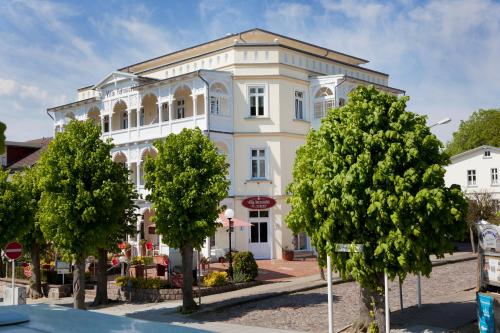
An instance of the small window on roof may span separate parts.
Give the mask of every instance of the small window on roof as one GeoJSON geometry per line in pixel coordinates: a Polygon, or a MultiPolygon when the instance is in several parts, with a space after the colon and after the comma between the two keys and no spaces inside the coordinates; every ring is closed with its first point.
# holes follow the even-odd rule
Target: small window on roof
{"type": "Polygon", "coordinates": [[[491,153],[490,150],[485,150],[484,153],[484,157],[491,157],[491,153]]]}

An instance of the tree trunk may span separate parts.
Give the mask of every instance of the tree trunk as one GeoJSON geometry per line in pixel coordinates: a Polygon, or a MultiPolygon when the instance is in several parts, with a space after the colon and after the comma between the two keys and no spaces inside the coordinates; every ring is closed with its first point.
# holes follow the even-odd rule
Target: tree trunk
{"type": "Polygon", "coordinates": [[[474,234],[472,228],[468,228],[470,229],[470,236],[472,251],[474,253],[476,253],[476,248],[474,238],[474,234]]]}
{"type": "Polygon", "coordinates": [[[97,284],[96,295],[93,304],[94,305],[108,304],[107,283],[107,250],[103,249],[98,249],[98,256],[97,279],[97,284]]]}
{"type": "Polygon", "coordinates": [[[85,303],[85,258],[78,258],[74,266],[73,277],[73,288],[74,308],[79,309],[86,310],[85,303]]]}
{"type": "Polygon", "coordinates": [[[374,325],[377,329],[376,332],[385,333],[385,302],[383,292],[384,288],[383,279],[383,274],[377,277],[377,280],[381,293],[370,289],[361,287],[360,292],[360,310],[358,322],[353,325],[354,332],[370,332],[370,325],[374,325]]]}
{"type": "Polygon", "coordinates": [[[326,280],[326,279],[323,267],[319,264],[319,263],[318,261],[318,265],[320,276],[320,277],[322,280],[326,280]]]}
{"type": "Polygon", "coordinates": [[[37,299],[42,297],[43,295],[41,288],[41,282],[40,259],[40,245],[35,242],[30,249],[30,253],[33,267],[32,268],[30,280],[30,297],[33,299],[37,299]]]}
{"type": "Polygon", "coordinates": [[[182,310],[185,312],[190,312],[194,310],[198,307],[193,298],[192,289],[193,277],[192,268],[193,252],[193,248],[191,244],[186,244],[179,250],[181,251],[182,259],[183,285],[182,289],[183,297],[183,301],[182,310]]]}

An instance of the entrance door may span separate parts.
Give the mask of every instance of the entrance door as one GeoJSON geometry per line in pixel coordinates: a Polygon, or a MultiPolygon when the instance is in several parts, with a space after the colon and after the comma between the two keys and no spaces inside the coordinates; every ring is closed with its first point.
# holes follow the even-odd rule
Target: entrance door
{"type": "Polygon", "coordinates": [[[269,218],[269,211],[249,211],[249,221],[252,225],[250,229],[250,244],[249,249],[254,255],[255,259],[270,259],[270,239],[269,231],[270,227],[269,218]]]}

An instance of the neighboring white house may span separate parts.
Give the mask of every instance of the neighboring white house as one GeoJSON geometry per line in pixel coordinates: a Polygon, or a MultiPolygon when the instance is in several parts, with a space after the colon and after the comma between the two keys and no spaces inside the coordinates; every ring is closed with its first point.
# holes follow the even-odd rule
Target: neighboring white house
{"type": "Polygon", "coordinates": [[[447,186],[454,184],[458,184],[466,194],[481,191],[486,191],[492,194],[493,199],[497,201],[497,207],[500,207],[500,182],[499,178],[500,164],[500,148],[484,145],[456,155],[451,158],[451,164],[446,167],[445,182],[447,186]]]}
{"type": "MultiPolygon", "coordinates": [[[[231,182],[228,197],[221,203],[234,209],[236,218],[251,222],[251,227],[235,227],[232,242],[233,249],[251,251],[260,259],[282,258],[282,247],[304,252],[311,250],[311,242],[305,234],[294,235],[284,221],[291,207],[286,201],[286,187],[292,180],[292,169],[297,148],[305,142],[308,131],[319,126],[328,109],[344,105],[348,98],[348,93],[359,85],[372,85],[385,92],[397,95],[405,92],[389,86],[389,75],[365,67],[367,60],[260,29],[252,29],[125,67],[111,73],[95,84],[78,89],[77,101],[48,109],[49,114],[54,117],[54,132],[62,131],[69,121],[91,119],[102,126],[102,139],[111,139],[116,146],[112,152],[113,160],[126,165],[130,171],[130,179],[140,194],[137,227],[140,232],[129,240],[137,252],[142,237],[151,242],[161,253],[170,254],[170,250],[157,234],[151,218],[154,214],[151,204],[145,199],[148,192],[144,187],[143,163],[147,156],[155,157],[157,153],[152,143],[184,128],[200,128],[213,141],[220,153],[225,155],[230,166],[229,176],[231,182]]],[[[229,241],[226,229],[222,228],[207,241],[203,255],[208,255],[208,248],[227,249],[229,241]]]]}

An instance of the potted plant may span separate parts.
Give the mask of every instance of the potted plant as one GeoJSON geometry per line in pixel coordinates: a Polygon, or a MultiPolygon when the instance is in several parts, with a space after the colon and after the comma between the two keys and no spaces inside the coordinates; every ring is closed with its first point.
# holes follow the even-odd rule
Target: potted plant
{"type": "Polygon", "coordinates": [[[129,259],[130,261],[132,254],[131,244],[129,243],[125,243],[124,252],[125,250],[125,255],[128,261],[129,259]]]}
{"type": "Polygon", "coordinates": [[[288,246],[285,246],[282,250],[282,254],[283,260],[288,261],[293,261],[294,259],[294,251],[288,248],[288,246]]]}
{"type": "Polygon", "coordinates": [[[130,275],[133,277],[144,277],[144,262],[141,256],[136,256],[138,257],[134,257],[131,261],[130,271],[130,275]]]}

